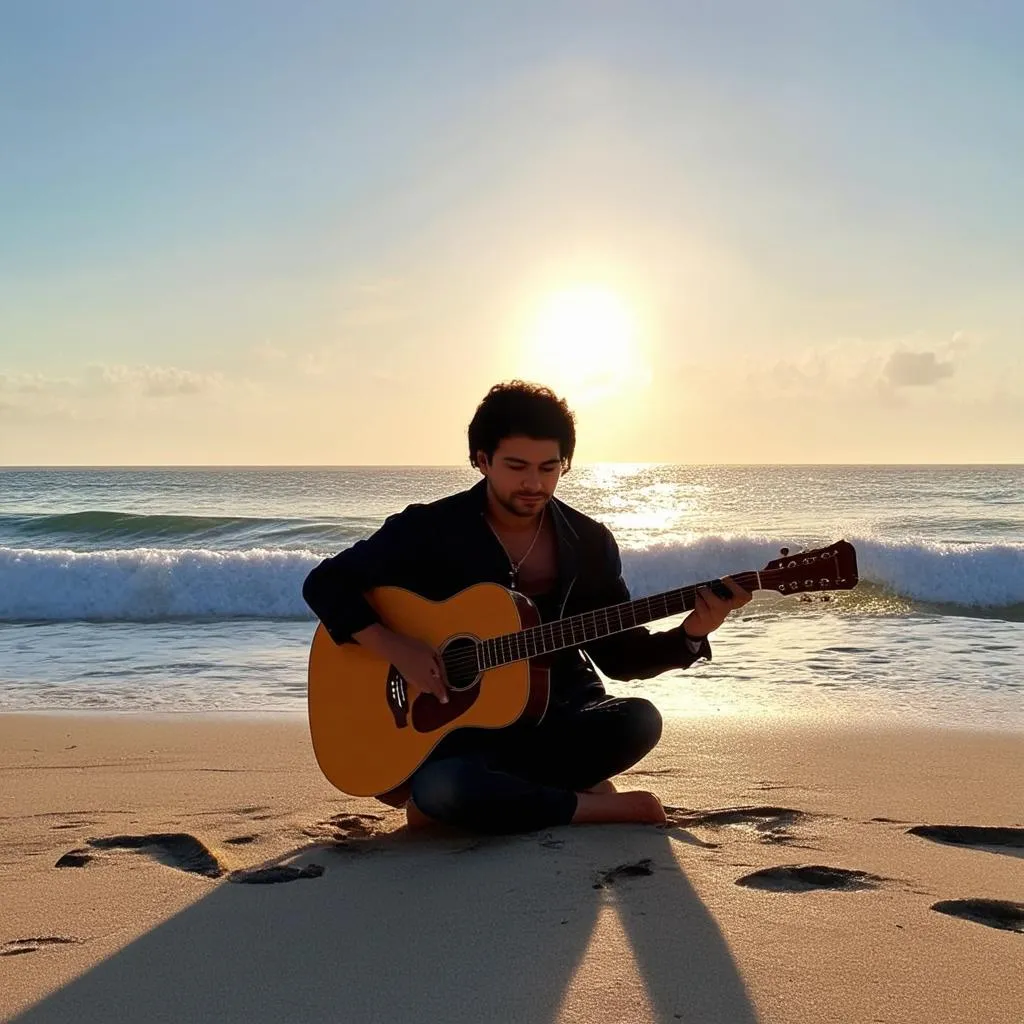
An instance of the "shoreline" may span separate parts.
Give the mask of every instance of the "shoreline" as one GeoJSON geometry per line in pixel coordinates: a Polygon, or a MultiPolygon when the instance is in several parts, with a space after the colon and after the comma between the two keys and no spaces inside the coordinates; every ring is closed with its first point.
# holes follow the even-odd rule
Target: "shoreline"
{"type": "MultiPolygon", "coordinates": [[[[700,729],[713,723],[729,730],[756,730],[773,727],[796,733],[826,730],[871,734],[916,733],[947,733],[1024,739],[1024,726],[988,724],[980,720],[962,720],[950,722],[920,718],[906,713],[887,719],[869,707],[870,715],[853,708],[844,708],[825,717],[817,717],[812,713],[794,714],[789,707],[775,712],[748,709],[710,713],[677,713],[661,708],[666,726],[700,729]]],[[[236,709],[170,710],[166,709],[16,708],[0,710],[0,723],[15,718],[110,720],[114,722],[127,720],[175,723],[237,721],[241,723],[279,722],[298,724],[305,730],[309,727],[307,709],[236,709]]]]}
{"type": "Polygon", "coordinates": [[[908,831],[917,826],[982,826],[1024,836],[1018,793],[1024,791],[1024,744],[1017,733],[831,721],[814,726],[765,720],[668,719],[660,747],[616,782],[620,788],[654,789],[672,809],[670,827],[572,826],[512,838],[407,833],[402,812],[337,792],[318,772],[302,714],[17,712],[0,714],[0,836],[1,960],[0,1017],[24,1024],[118,1019],[260,1021],[287,1019],[365,1021],[522,1021],[526,1024],[682,1020],[772,1024],[987,1021],[1016,1024],[1024,995],[1019,934],[933,910],[943,900],[981,899],[1023,903],[1021,847],[940,842],[908,831]],[[839,888],[810,887],[784,867],[826,866],[839,888]],[[268,868],[278,884],[235,884],[268,868]],[[56,867],[58,860],[77,850],[81,866],[56,867]],[[768,870],[767,881],[741,882],[768,870]]]}

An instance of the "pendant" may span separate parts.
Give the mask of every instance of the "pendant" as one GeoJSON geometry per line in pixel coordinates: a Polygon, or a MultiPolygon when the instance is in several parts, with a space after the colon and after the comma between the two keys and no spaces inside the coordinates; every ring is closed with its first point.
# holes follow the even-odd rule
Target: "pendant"
{"type": "Polygon", "coordinates": [[[515,591],[517,588],[517,576],[518,574],[516,569],[512,569],[509,574],[510,581],[509,585],[511,590],[515,591]]]}

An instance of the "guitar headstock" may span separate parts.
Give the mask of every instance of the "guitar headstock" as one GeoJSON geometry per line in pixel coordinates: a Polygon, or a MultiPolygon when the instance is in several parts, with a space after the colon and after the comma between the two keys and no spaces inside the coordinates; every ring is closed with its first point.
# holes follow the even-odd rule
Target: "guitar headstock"
{"type": "Polygon", "coordinates": [[[859,580],[855,549],[850,543],[842,540],[822,548],[790,554],[784,548],[782,557],[770,561],[759,573],[758,585],[762,589],[784,594],[817,591],[853,589],[859,580]]]}

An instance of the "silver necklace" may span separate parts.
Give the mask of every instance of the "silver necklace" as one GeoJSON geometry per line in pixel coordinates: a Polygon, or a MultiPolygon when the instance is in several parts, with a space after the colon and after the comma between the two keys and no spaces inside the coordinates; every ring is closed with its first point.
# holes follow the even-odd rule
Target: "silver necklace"
{"type": "Polygon", "coordinates": [[[529,557],[536,544],[543,526],[546,507],[542,509],[537,529],[531,542],[523,556],[516,562],[512,559],[505,544],[489,519],[485,519],[505,553],[511,566],[510,574],[510,590],[517,590],[518,575],[521,567],[529,557]]]}

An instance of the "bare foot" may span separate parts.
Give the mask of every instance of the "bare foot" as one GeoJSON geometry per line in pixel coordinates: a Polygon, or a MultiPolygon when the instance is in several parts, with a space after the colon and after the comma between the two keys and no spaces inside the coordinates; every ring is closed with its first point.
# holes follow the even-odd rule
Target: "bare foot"
{"type": "Polygon", "coordinates": [[[440,823],[427,815],[418,808],[410,798],[406,803],[405,807],[407,818],[407,827],[411,830],[416,830],[431,827],[441,827],[440,823]]]}
{"type": "Polygon", "coordinates": [[[617,792],[615,785],[609,780],[604,780],[593,786],[581,792],[592,794],[600,794],[613,793],[617,792]]]}
{"type": "Polygon", "coordinates": [[[640,823],[663,824],[667,821],[664,809],[656,794],[644,791],[620,792],[585,792],[577,794],[577,809],[572,819],[573,823],[640,823]]]}

